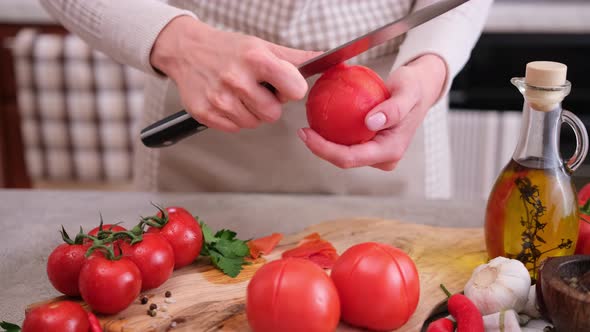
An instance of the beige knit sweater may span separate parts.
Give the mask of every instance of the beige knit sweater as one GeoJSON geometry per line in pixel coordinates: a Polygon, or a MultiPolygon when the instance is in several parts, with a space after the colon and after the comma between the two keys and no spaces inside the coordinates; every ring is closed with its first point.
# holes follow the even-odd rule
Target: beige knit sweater
{"type": "MultiPolygon", "coordinates": [[[[366,167],[352,170],[341,170],[312,155],[296,137],[295,130],[306,125],[302,102],[287,104],[281,120],[276,124],[233,135],[208,130],[169,148],[149,151],[138,143],[136,177],[139,190],[272,192],[305,192],[351,194],[374,194],[447,198],[451,195],[450,162],[446,118],[446,97],[432,108],[404,157],[394,172],[385,172],[366,167]]],[[[136,67],[148,74],[143,125],[182,109],[174,83],[156,74],[148,60],[154,41],[165,25],[179,15],[191,15],[217,27],[256,35],[273,42],[301,49],[328,49],[381,25],[399,18],[434,1],[430,0],[216,0],[92,0],[40,0],[46,9],[68,29],[78,34],[91,45],[122,63],[136,67]]],[[[445,60],[448,71],[446,92],[452,79],[462,68],[482,30],[492,0],[472,0],[458,8],[411,31],[405,36],[355,59],[371,67],[384,77],[394,69],[423,54],[435,53],[445,60]]]]}

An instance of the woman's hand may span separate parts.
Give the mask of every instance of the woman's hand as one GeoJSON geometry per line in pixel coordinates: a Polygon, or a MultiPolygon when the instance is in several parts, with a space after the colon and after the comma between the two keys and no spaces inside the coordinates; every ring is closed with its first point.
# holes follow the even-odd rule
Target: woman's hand
{"type": "Polygon", "coordinates": [[[296,50],[273,44],[252,36],[218,30],[188,16],[182,16],[174,19],[163,29],[155,42],[150,59],[152,65],[172,79],[177,85],[183,105],[192,116],[209,127],[228,132],[235,132],[243,128],[254,128],[265,122],[274,122],[281,117],[281,103],[303,98],[308,88],[307,83],[295,66],[319,54],[315,52],[296,50]],[[277,89],[276,95],[258,83],[267,82],[277,89]]]}
{"type": "Polygon", "coordinates": [[[447,74],[444,61],[436,55],[427,54],[396,70],[388,77],[386,84],[391,93],[391,97],[371,110],[365,118],[365,123],[370,130],[379,131],[373,139],[365,143],[351,146],[346,146],[333,143],[326,140],[310,128],[299,129],[298,135],[315,155],[341,168],[348,168],[370,166],[388,171],[393,170],[406,151],[417,129],[422,122],[427,112],[440,96],[447,74]]]}

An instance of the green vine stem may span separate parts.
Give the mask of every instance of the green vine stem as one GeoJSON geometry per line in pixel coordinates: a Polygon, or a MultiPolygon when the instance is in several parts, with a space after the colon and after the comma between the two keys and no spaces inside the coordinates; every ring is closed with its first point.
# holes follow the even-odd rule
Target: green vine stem
{"type": "Polygon", "coordinates": [[[140,223],[140,227],[143,227],[145,225],[156,228],[162,228],[168,223],[169,219],[168,213],[160,206],[151,202],[151,205],[155,207],[159,212],[161,216],[155,215],[147,217],[142,217],[140,223]]]}
{"type": "Polygon", "coordinates": [[[119,255],[115,255],[114,251],[112,246],[108,246],[101,244],[95,244],[88,249],[85,255],[85,257],[90,257],[94,251],[99,250],[103,251],[104,252],[107,259],[113,261],[120,260],[123,256],[122,251],[119,255]]]}
{"type": "Polygon", "coordinates": [[[70,245],[78,245],[83,244],[83,241],[86,236],[86,235],[83,231],[82,227],[80,227],[80,230],[73,241],[65,229],[63,225],[62,224],[62,228],[60,231],[61,236],[64,242],[70,245]]]}

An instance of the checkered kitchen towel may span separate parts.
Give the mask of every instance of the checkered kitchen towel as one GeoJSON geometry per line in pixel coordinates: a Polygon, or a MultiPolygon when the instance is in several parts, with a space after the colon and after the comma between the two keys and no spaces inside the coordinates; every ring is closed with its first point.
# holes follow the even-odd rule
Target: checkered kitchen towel
{"type": "Polygon", "coordinates": [[[32,177],[39,180],[112,181],[129,180],[132,175],[132,135],[137,132],[136,119],[143,102],[143,75],[139,71],[117,63],[103,54],[93,50],[84,42],[74,35],[41,34],[31,29],[24,29],[16,36],[13,51],[17,81],[18,101],[21,116],[27,166],[32,177]]]}

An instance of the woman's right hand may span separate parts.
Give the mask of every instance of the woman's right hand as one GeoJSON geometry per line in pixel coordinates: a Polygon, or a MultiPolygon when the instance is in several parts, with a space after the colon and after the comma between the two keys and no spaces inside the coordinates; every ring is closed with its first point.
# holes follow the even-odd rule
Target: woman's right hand
{"type": "Polygon", "coordinates": [[[182,102],[189,114],[208,127],[228,132],[236,132],[243,128],[254,128],[264,122],[274,122],[281,117],[281,103],[301,99],[305,96],[308,86],[306,81],[295,66],[320,54],[320,52],[302,51],[277,45],[258,38],[237,33],[221,31],[189,16],[180,16],[171,21],[161,32],[155,42],[150,57],[151,65],[169,77],[177,84],[182,102]],[[277,89],[276,95],[261,85],[260,82],[268,82],[277,89]]]}

